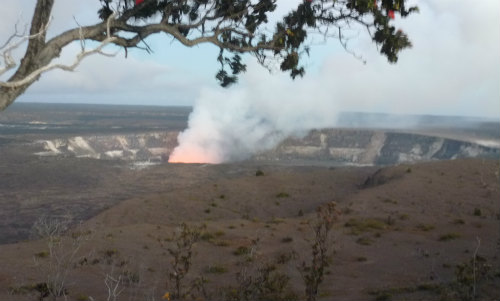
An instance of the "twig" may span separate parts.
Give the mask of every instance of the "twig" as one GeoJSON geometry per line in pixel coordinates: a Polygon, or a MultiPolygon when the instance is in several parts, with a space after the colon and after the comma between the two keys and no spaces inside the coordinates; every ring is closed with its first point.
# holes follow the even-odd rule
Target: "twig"
{"type": "MultiPolygon", "coordinates": [[[[75,60],[71,65],[57,64],[52,64],[41,67],[20,80],[8,82],[0,81],[0,86],[11,88],[19,87],[30,83],[43,73],[55,69],[59,69],[67,71],[74,71],[79,65],[84,58],[94,54],[99,54],[110,57],[114,57],[117,53],[110,54],[102,51],[104,47],[116,41],[118,37],[111,36],[111,21],[115,19],[116,13],[113,13],[107,20],[107,37],[96,48],[86,51],[85,48],[84,38],[81,26],[79,32],[80,32],[81,52],[77,55],[75,60]]],[[[29,39],[35,38],[48,29],[48,25],[41,31],[34,35],[23,38],[20,42],[16,43],[5,51],[3,55],[5,59],[9,60],[10,64],[9,65],[11,70],[15,65],[15,63],[10,55],[10,51],[18,47],[23,42],[29,39]]],[[[0,70],[0,75],[6,71],[0,70]]]]}
{"type": "Polygon", "coordinates": [[[472,296],[474,301],[475,300],[476,294],[476,260],[478,251],[480,247],[481,241],[479,237],[476,237],[477,243],[477,245],[473,255],[473,296],[472,296]]]}

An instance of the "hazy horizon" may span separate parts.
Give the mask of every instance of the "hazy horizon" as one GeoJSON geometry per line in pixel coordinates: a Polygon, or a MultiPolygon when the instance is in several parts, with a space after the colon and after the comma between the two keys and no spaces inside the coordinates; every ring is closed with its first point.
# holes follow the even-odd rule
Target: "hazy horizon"
{"type": "MultiPolygon", "coordinates": [[[[193,109],[195,105],[169,104],[134,104],[105,103],[83,102],[54,102],[50,101],[42,102],[35,102],[23,100],[14,103],[4,112],[6,112],[21,105],[33,105],[37,106],[52,105],[88,106],[119,107],[142,107],[149,108],[147,107],[174,108],[189,108],[193,109]]],[[[404,117],[424,117],[429,116],[433,117],[456,118],[464,118],[469,120],[473,120],[475,119],[485,121],[500,122],[500,113],[498,116],[494,117],[471,115],[443,115],[428,113],[430,114],[415,114],[393,113],[370,111],[341,111],[337,114],[355,114],[376,115],[380,116],[382,115],[404,117]]]]}

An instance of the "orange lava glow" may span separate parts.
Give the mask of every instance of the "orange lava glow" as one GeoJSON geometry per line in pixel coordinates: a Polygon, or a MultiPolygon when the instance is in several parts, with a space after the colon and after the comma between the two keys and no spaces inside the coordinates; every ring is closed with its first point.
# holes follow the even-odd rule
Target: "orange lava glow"
{"type": "Polygon", "coordinates": [[[220,163],[215,160],[215,159],[208,156],[207,155],[204,151],[195,150],[191,149],[192,150],[183,150],[185,151],[175,150],[170,156],[168,162],[171,163],[220,163]]]}

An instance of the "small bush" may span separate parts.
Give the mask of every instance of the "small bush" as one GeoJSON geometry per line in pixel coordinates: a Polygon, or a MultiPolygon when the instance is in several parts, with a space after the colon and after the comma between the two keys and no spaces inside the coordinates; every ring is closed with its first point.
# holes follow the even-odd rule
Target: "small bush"
{"type": "Polygon", "coordinates": [[[257,170],[255,174],[257,177],[260,176],[264,176],[264,172],[261,170],[257,170]]]}
{"type": "Polygon", "coordinates": [[[387,228],[387,224],[383,221],[375,219],[358,219],[352,218],[343,225],[351,229],[351,234],[358,235],[365,232],[369,231],[378,230],[382,230],[387,228]]]}
{"type": "Polygon", "coordinates": [[[399,217],[400,220],[407,220],[409,219],[409,215],[407,214],[400,214],[399,217]]]}
{"type": "Polygon", "coordinates": [[[374,241],[374,240],[368,237],[361,237],[355,241],[357,242],[357,243],[361,245],[366,245],[364,246],[372,245],[374,241]]]}
{"type": "Polygon", "coordinates": [[[26,295],[34,291],[36,285],[34,284],[29,284],[31,285],[13,286],[9,287],[8,292],[9,290],[9,294],[14,295],[26,295]]]}
{"type": "Polygon", "coordinates": [[[440,291],[441,287],[440,288],[440,284],[428,283],[423,283],[416,286],[417,290],[422,291],[440,291]]]}
{"type": "Polygon", "coordinates": [[[287,193],[285,192],[281,192],[277,194],[276,193],[276,198],[287,198],[291,196],[287,193]]]}
{"type": "Polygon", "coordinates": [[[124,279],[124,284],[128,285],[132,284],[136,284],[140,282],[140,275],[136,272],[134,272],[127,270],[126,269],[123,273],[124,279]]]}
{"type": "Polygon", "coordinates": [[[42,251],[34,254],[36,256],[34,257],[41,258],[47,258],[49,255],[50,254],[46,251],[42,251]]]}
{"type": "Polygon", "coordinates": [[[475,209],[474,207],[473,215],[476,216],[482,216],[482,214],[481,209],[476,207],[475,209]]]}
{"type": "Polygon", "coordinates": [[[418,224],[416,227],[418,230],[425,231],[425,232],[430,231],[436,228],[434,227],[436,226],[429,224],[418,224]]]}
{"type": "Polygon", "coordinates": [[[275,217],[271,220],[266,222],[266,223],[271,224],[278,224],[285,223],[285,220],[281,218],[277,218],[275,217]]]}
{"type": "Polygon", "coordinates": [[[204,241],[210,241],[214,239],[215,237],[216,236],[212,233],[205,231],[206,232],[202,232],[200,236],[200,239],[204,241]]]}
{"type": "Polygon", "coordinates": [[[215,240],[210,242],[212,243],[212,244],[216,246],[223,247],[229,246],[231,244],[228,241],[224,240],[215,240]]]}
{"type": "Polygon", "coordinates": [[[461,237],[462,236],[458,233],[452,232],[450,233],[444,234],[440,236],[438,240],[441,241],[447,241],[457,239],[461,237]]]}
{"type": "Polygon", "coordinates": [[[381,292],[383,293],[379,293],[376,297],[375,300],[378,301],[388,301],[392,300],[392,294],[391,294],[387,292],[381,292]]]}
{"type": "Polygon", "coordinates": [[[398,204],[398,201],[396,200],[392,200],[394,199],[386,198],[388,199],[384,199],[383,202],[386,203],[394,204],[398,204]]]}
{"type": "Polygon", "coordinates": [[[294,258],[294,253],[292,252],[288,252],[290,253],[281,253],[277,255],[276,259],[276,263],[279,264],[285,264],[290,261],[290,260],[294,258]]]}
{"type": "Polygon", "coordinates": [[[80,295],[77,295],[75,299],[78,301],[85,301],[90,300],[89,296],[82,294],[78,294],[80,295]]]}
{"type": "Polygon", "coordinates": [[[120,252],[115,249],[108,249],[103,252],[103,256],[105,259],[109,259],[115,257],[116,255],[117,257],[119,253],[120,252]]]}
{"type": "Polygon", "coordinates": [[[225,266],[218,265],[215,265],[207,267],[206,272],[206,273],[215,274],[223,274],[227,272],[227,268],[223,267],[225,266]]]}
{"type": "Polygon", "coordinates": [[[244,246],[242,246],[238,247],[234,252],[233,250],[233,254],[237,256],[246,255],[250,253],[250,249],[249,248],[244,246]]]}
{"type": "Polygon", "coordinates": [[[293,238],[291,237],[285,237],[280,241],[283,243],[289,243],[293,241],[293,238]]]}
{"type": "Polygon", "coordinates": [[[483,281],[491,277],[491,266],[487,263],[485,258],[478,256],[466,262],[457,265],[455,271],[455,280],[444,290],[442,299],[447,300],[461,300],[468,301],[477,300],[479,293],[479,289],[483,281]]]}
{"type": "Polygon", "coordinates": [[[349,207],[347,207],[342,210],[342,214],[347,215],[352,213],[354,211],[349,207]]]}

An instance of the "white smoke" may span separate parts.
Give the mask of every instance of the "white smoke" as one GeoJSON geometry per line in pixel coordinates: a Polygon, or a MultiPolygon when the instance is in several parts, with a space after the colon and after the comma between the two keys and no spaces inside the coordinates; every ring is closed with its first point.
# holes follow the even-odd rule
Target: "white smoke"
{"type": "Polygon", "coordinates": [[[178,136],[179,145],[170,156],[170,162],[196,162],[217,163],[247,159],[254,154],[274,147],[285,138],[291,135],[300,135],[313,128],[331,127],[336,123],[337,111],[331,95],[326,91],[325,87],[310,79],[305,78],[293,81],[283,74],[269,74],[255,63],[251,63],[246,74],[241,79],[246,85],[237,85],[231,89],[213,88],[204,88],[195,104],[194,109],[189,118],[188,128],[178,136]]]}

